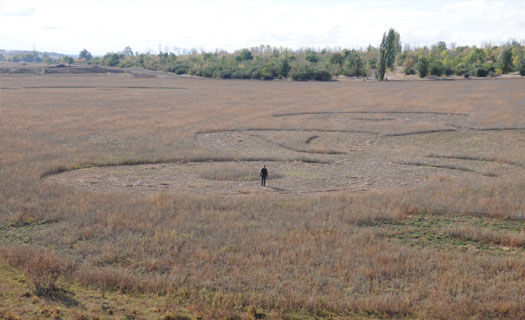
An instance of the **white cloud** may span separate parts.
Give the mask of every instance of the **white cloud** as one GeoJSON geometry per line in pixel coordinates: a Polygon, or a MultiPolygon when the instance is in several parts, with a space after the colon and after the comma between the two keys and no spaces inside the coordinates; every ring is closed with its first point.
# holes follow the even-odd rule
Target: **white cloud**
{"type": "Polygon", "coordinates": [[[30,8],[25,8],[14,11],[8,11],[3,13],[2,15],[5,16],[19,16],[23,17],[30,16],[34,15],[35,11],[35,8],[29,7],[30,8]]]}
{"type": "Polygon", "coordinates": [[[0,46],[4,49],[30,49],[34,45],[40,50],[77,53],[84,47],[96,54],[122,50],[127,45],[138,51],[157,51],[160,43],[162,47],[203,48],[210,51],[219,48],[230,50],[264,44],[296,48],[303,47],[365,47],[369,44],[378,45],[383,34],[390,26],[399,31],[403,42],[420,45],[429,45],[441,40],[458,44],[481,44],[485,42],[499,43],[510,39],[525,40],[525,1],[362,1],[242,1],[203,1],[124,0],[67,1],[5,0],[0,3],[0,46]]]}

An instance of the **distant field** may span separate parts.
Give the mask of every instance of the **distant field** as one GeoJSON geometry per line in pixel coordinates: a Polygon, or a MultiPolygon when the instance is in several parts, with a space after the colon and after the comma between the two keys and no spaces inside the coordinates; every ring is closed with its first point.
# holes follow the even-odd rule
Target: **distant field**
{"type": "Polygon", "coordinates": [[[21,287],[1,294],[0,316],[34,317],[36,305],[44,304],[49,315],[59,309],[65,318],[77,316],[124,317],[155,319],[169,316],[214,318],[342,318],[525,318],[525,289],[525,79],[430,81],[349,81],[317,82],[217,80],[182,77],[139,76],[131,73],[100,73],[96,74],[1,74],[0,163],[0,276],[21,287]],[[257,173],[264,164],[270,173],[266,188],[261,187],[257,173]],[[131,306],[139,294],[150,308],[138,309],[131,306]],[[130,299],[119,310],[115,299],[130,299]],[[17,290],[29,292],[23,299],[17,290]]]}

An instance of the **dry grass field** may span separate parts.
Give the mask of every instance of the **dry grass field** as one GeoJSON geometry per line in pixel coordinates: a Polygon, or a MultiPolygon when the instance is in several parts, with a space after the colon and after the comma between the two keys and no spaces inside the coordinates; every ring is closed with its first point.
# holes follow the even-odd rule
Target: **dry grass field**
{"type": "Polygon", "coordinates": [[[0,155],[0,317],[15,319],[195,319],[324,319],[412,318],[417,319],[525,319],[525,79],[430,81],[350,81],[314,82],[213,80],[185,77],[101,73],[97,74],[1,75],[0,155]],[[264,164],[270,172],[267,187],[260,187],[258,172],[264,164]]]}

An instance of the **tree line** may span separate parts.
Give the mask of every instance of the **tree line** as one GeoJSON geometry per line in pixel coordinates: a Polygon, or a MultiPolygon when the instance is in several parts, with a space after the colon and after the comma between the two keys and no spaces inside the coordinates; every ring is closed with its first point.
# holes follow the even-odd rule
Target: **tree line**
{"type": "Polygon", "coordinates": [[[289,78],[297,81],[314,80],[330,80],[339,76],[376,78],[385,81],[385,75],[392,71],[403,72],[407,75],[417,75],[422,78],[429,76],[442,76],[485,77],[517,71],[525,77],[525,46],[515,41],[509,42],[499,46],[488,44],[481,47],[448,45],[444,42],[439,42],[431,46],[402,48],[400,35],[393,28],[384,34],[379,48],[371,46],[363,50],[347,49],[324,49],[320,50],[310,49],[293,50],[279,47],[262,46],[242,49],[232,53],[219,50],[214,52],[196,51],[178,54],[172,52],[146,53],[135,53],[129,46],[120,52],[110,52],[101,57],[95,57],[86,49],[81,51],[77,59],[66,56],[61,58],[59,62],[67,63],[80,62],[119,67],[139,67],[145,69],[214,78],[231,79],[260,79],[264,80],[289,78]]]}

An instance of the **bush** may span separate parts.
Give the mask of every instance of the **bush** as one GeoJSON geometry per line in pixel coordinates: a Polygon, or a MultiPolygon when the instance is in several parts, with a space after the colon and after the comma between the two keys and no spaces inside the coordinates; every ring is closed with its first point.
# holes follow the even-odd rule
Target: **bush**
{"type": "Polygon", "coordinates": [[[346,57],[343,68],[343,73],[347,76],[353,76],[358,77],[364,75],[364,64],[361,58],[358,53],[354,50],[350,51],[346,50],[345,55],[346,57]]]}
{"type": "Polygon", "coordinates": [[[241,69],[237,69],[232,73],[231,78],[234,79],[250,79],[251,77],[251,70],[241,69]]]}
{"type": "Polygon", "coordinates": [[[507,46],[503,48],[498,57],[498,63],[503,73],[506,73],[512,70],[512,47],[508,46],[507,46]]]}
{"type": "Polygon", "coordinates": [[[518,69],[519,73],[521,76],[525,76],[525,52],[520,58],[518,61],[518,69]]]}
{"type": "Polygon", "coordinates": [[[456,75],[463,76],[470,73],[469,72],[468,69],[466,65],[462,63],[461,63],[457,65],[456,64],[455,71],[456,75]]]}
{"type": "Polygon", "coordinates": [[[335,54],[331,55],[329,60],[330,64],[336,64],[340,65],[344,63],[345,57],[340,53],[333,53],[335,54]]]}
{"type": "Polygon", "coordinates": [[[428,75],[429,64],[427,58],[425,57],[420,57],[418,63],[417,70],[418,68],[418,73],[421,78],[423,78],[428,75]]]}
{"type": "Polygon", "coordinates": [[[190,68],[188,65],[184,64],[179,61],[177,61],[177,62],[168,66],[167,71],[170,72],[177,74],[187,74],[190,68]]]}
{"type": "Polygon", "coordinates": [[[450,76],[450,75],[454,74],[454,71],[452,67],[450,66],[445,66],[444,68],[444,72],[446,76],[450,76]]]}
{"type": "Polygon", "coordinates": [[[312,63],[317,63],[319,61],[319,57],[314,53],[316,52],[308,52],[305,57],[306,60],[312,63]]]}
{"type": "Polygon", "coordinates": [[[253,56],[250,50],[246,49],[242,49],[240,53],[236,58],[238,61],[249,60],[253,60],[253,56]]]}
{"type": "Polygon", "coordinates": [[[319,81],[328,81],[332,79],[331,73],[325,70],[314,70],[313,75],[313,79],[319,81]]]}
{"type": "Polygon", "coordinates": [[[482,67],[479,67],[475,69],[475,75],[478,77],[487,77],[489,73],[490,72],[486,69],[482,67]]]}
{"type": "Polygon", "coordinates": [[[63,61],[67,64],[72,64],[74,63],[74,59],[72,57],[68,56],[64,56],[63,58],[62,56],[63,61]]]}
{"type": "Polygon", "coordinates": [[[407,75],[411,75],[416,74],[416,70],[415,69],[416,65],[416,61],[415,57],[411,56],[410,56],[406,58],[404,62],[404,73],[407,75]]]}
{"type": "Polygon", "coordinates": [[[281,61],[279,69],[279,72],[282,77],[288,77],[288,74],[291,68],[291,67],[288,61],[288,58],[286,58],[281,61]]]}
{"type": "Polygon", "coordinates": [[[430,71],[431,75],[440,76],[444,73],[444,67],[441,62],[437,61],[436,61],[432,63],[430,67],[430,71]]]}
{"type": "Polygon", "coordinates": [[[116,66],[118,65],[120,61],[120,57],[119,54],[113,53],[107,53],[103,58],[103,64],[105,65],[112,66],[116,66]]]}
{"type": "Polygon", "coordinates": [[[313,78],[313,72],[309,70],[304,70],[306,71],[292,71],[291,75],[293,80],[298,81],[305,81],[309,80],[313,78]]]}
{"type": "Polygon", "coordinates": [[[262,74],[261,70],[257,69],[253,69],[251,73],[251,77],[249,78],[254,79],[260,79],[262,78],[262,74]]]}
{"type": "Polygon", "coordinates": [[[276,73],[277,67],[277,66],[272,63],[268,63],[263,67],[262,72],[262,79],[267,80],[269,80],[275,78],[277,75],[277,71],[276,73]]]}

